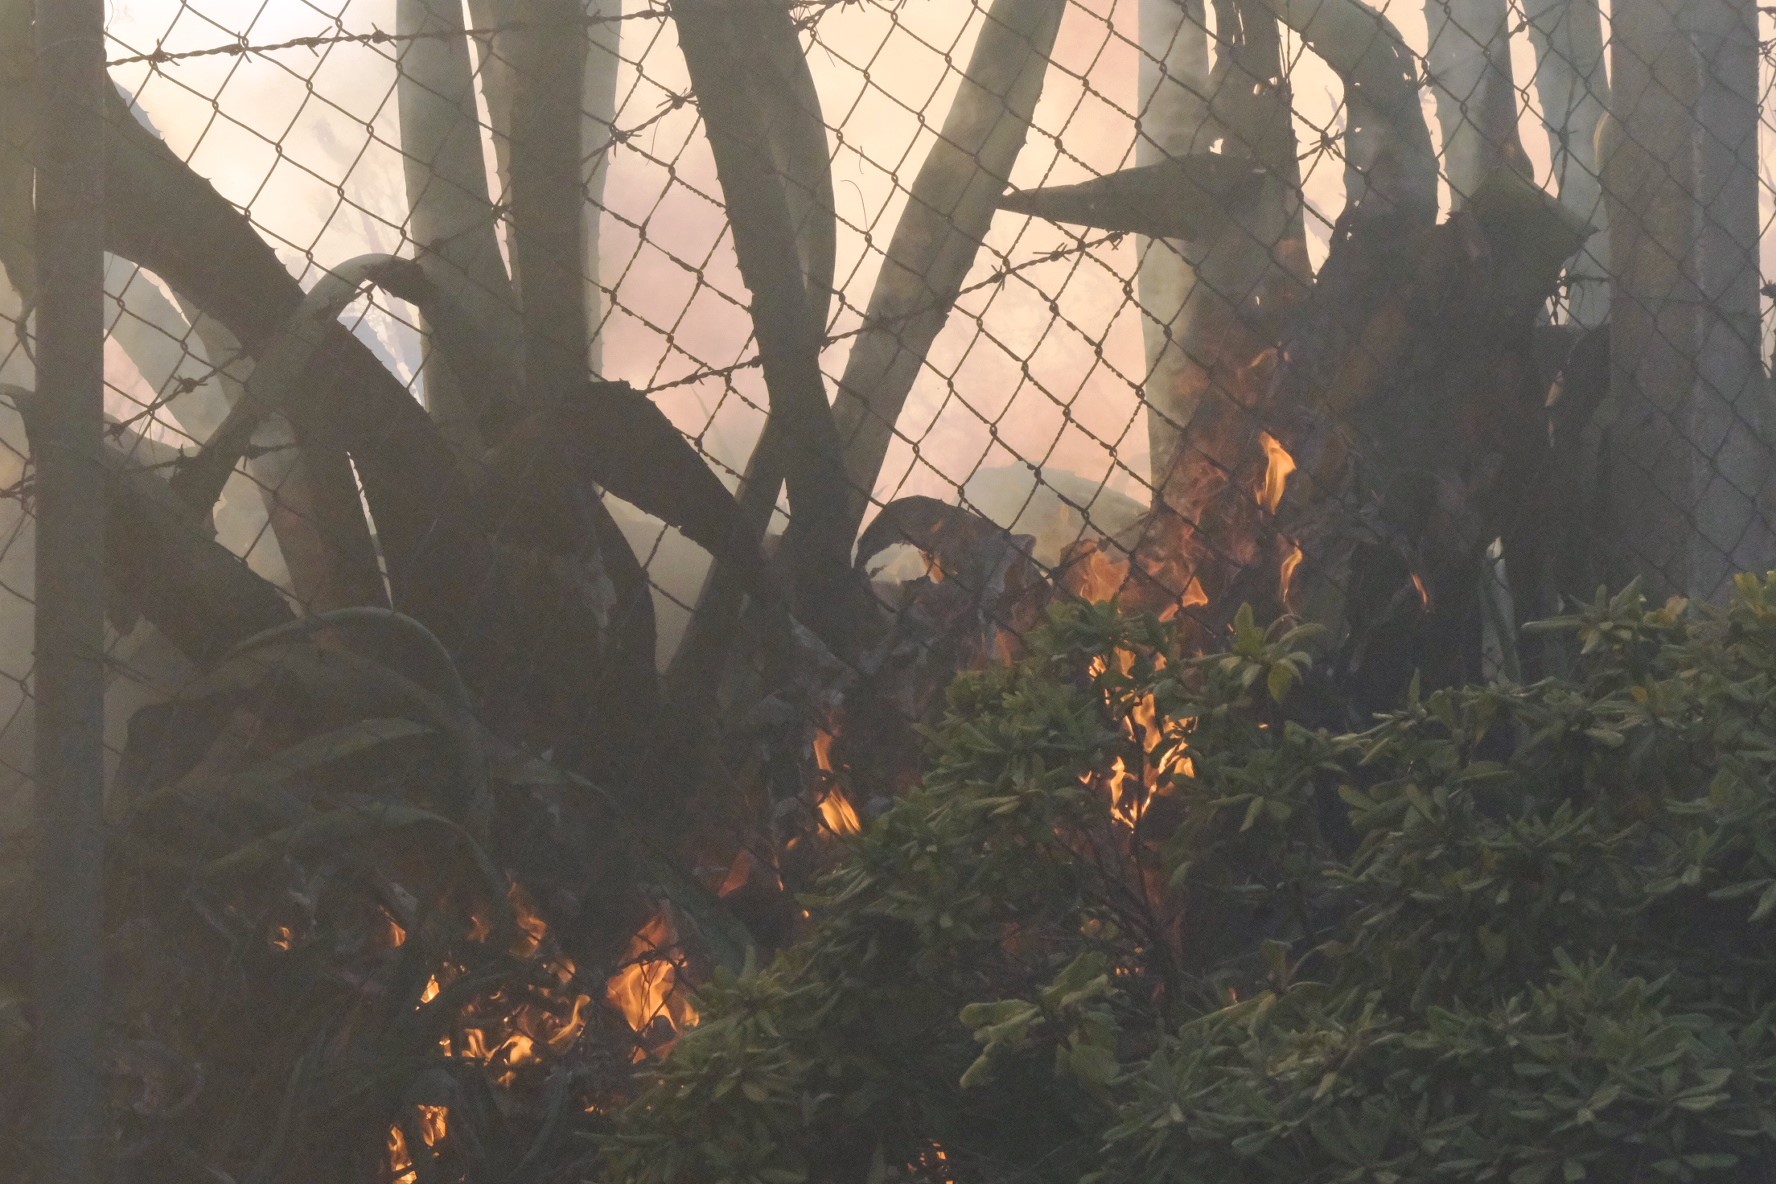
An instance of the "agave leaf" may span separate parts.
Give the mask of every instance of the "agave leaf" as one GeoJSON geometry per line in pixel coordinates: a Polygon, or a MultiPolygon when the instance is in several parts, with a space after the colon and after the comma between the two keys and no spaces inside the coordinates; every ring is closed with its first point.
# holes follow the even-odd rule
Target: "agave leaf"
{"type": "Polygon", "coordinates": [[[835,406],[850,487],[845,534],[854,534],[865,514],[906,398],[971,268],[1028,133],[1067,0],[995,0],[985,16],[959,91],[915,180],[866,311],[865,329],[852,347],[835,406]]]}
{"type": "Polygon", "coordinates": [[[998,209],[1114,232],[1134,233],[1156,238],[1197,240],[1208,237],[1225,225],[1230,204],[1250,200],[1264,178],[1264,171],[1250,159],[1206,151],[1117,172],[1082,183],[1008,193],[999,199],[998,209]]]}
{"type": "Polygon", "coordinates": [[[463,792],[450,798],[459,814],[479,830],[484,828],[491,806],[486,746],[474,714],[474,701],[451,655],[441,641],[419,621],[400,613],[373,607],[354,607],[311,616],[274,627],[239,642],[227,657],[240,661],[271,647],[281,647],[326,630],[356,631],[394,641],[394,648],[379,647],[381,655],[411,671],[416,662],[427,669],[409,675],[382,661],[350,655],[355,661],[333,662],[334,671],[347,671],[367,687],[414,704],[426,720],[452,739],[464,780],[463,792]]]}
{"type": "Polygon", "coordinates": [[[678,429],[651,400],[620,382],[596,384],[600,391],[566,399],[531,414],[490,457],[489,469],[507,479],[533,483],[547,472],[566,485],[587,480],[674,527],[724,563],[733,565],[758,595],[770,593],[763,579],[765,562],[732,494],[678,429]]]}
{"type": "Polygon", "coordinates": [[[525,405],[534,409],[584,386],[588,344],[582,226],[584,205],[580,107],[588,47],[580,0],[516,0],[517,29],[509,35],[513,77],[509,199],[513,272],[522,305],[525,405]]]}
{"type": "MultiPolygon", "coordinates": [[[[788,10],[771,7],[730,28],[746,41],[736,47],[738,57],[750,68],[747,91],[756,101],[774,170],[781,179],[806,295],[807,317],[813,325],[825,327],[830,312],[836,239],[836,222],[829,151],[818,93],[788,10]]],[[[748,578],[744,570],[719,561],[710,571],[699,594],[691,622],[668,677],[677,714],[688,721],[702,720],[717,686],[748,578]]],[[[738,500],[754,545],[763,541],[782,489],[786,471],[784,420],[769,418],[743,474],[738,500]]]]}
{"type": "MultiPolygon", "coordinates": [[[[461,570],[474,550],[474,518],[454,458],[436,428],[398,380],[348,331],[339,326],[324,330],[328,381],[305,383],[292,393],[288,413],[307,439],[348,448],[363,485],[396,596],[427,607],[455,591],[436,573],[461,570]]],[[[120,97],[107,95],[107,247],[152,271],[204,313],[216,318],[254,355],[269,347],[305,295],[246,218],[131,116],[120,97]]]]}
{"type": "MultiPolygon", "coordinates": [[[[387,605],[387,590],[357,495],[357,481],[345,452],[337,448],[305,446],[286,417],[274,417],[257,437],[265,450],[249,456],[245,467],[263,505],[297,600],[312,611],[324,611],[350,604],[387,605]],[[336,494],[342,490],[350,494],[349,502],[336,494]]],[[[169,408],[184,429],[196,439],[208,438],[225,421],[230,407],[242,400],[252,363],[227,328],[181,299],[178,310],[203,348],[199,360],[210,377],[190,391],[176,395],[169,408]]]]}
{"type": "Polygon", "coordinates": [[[1341,78],[1349,111],[1345,141],[1347,214],[1360,210],[1364,215],[1398,217],[1405,228],[1430,226],[1437,212],[1437,163],[1419,99],[1418,78],[1413,56],[1391,21],[1363,0],[1259,0],[1284,25],[1296,32],[1341,78]]]}
{"type": "Polygon", "coordinates": [[[199,803],[212,798],[254,799],[273,794],[304,775],[347,763],[373,752],[404,748],[409,741],[439,735],[432,727],[407,719],[371,717],[304,739],[244,768],[221,773],[209,772],[191,775],[144,795],[131,804],[132,813],[142,813],[176,803],[199,803]]]}
{"type": "MultiPolygon", "coordinates": [[[[133,461],[114,445],[106,444],[103,453],[106,500],[106,573],[115,597],[146,617],[186,656],[199,664],[218,656],[238,640],[292,618],[292,611],[274,586],[259,577],[200,528],[162,480],[133,461]]],[[[19,407],[29,433],[34,417],[35,393],[8,385],[0,390],[19,407]]]]}
{"type": "MultiPolygon", "coordinates": [[[[275,336],[261,349],[243,396],[195,459],[180,467],[171,482],[175,492],[195,509],[206,514],[220,496],[229,475],[246,455],[254,434],[266,417],[287,407],[305,381],[313,381],[310,370],[328,345],[329,333],[344,310],[369,283],[399,284],[402,271],[418,273],[417,263],[390,255],[372,254],[351,259],[321,278],[309,291],[275,336]]],[[[413,273],[406,286],[416,284],[421,277],[413,273]]]]}
{"type": "Polygon", "coordinates": [[[606,804],[622,834],[623,845],[638,857],[642,877],[657,889],[690,925],[719,964],[737,973],[757,955],[751,934],[714,893],[709,891],[654,839],[619,796],[596,783],[563,770],[553,764],[512,750],[498,755],[494,773],[500,780],[522,787],[568,786],[577,792],[594,795],[606,804]]]}
{"type": "Polygon", "coordinates": [[[517,6],[519,0],[466,0],[471,24],[478,29],[507,31],[477,38],[477,74],[487,109],[500,189],[504,195],[510,195],[510,155],[515,77],[511,37],[518,21],[517,6]]]}
{"type": "Polygon", "coordinates": [[[475,340],[451,333],[424,317],[435,355],[444,364],[429,366],[426,376],[428,410],[462,457],[478,456],[483,445],[481,425],[490,413],[501,415],[514,398],[522,337],[516,303],[497,242],[495,206],[489,194],[469,48],[465,38],[461,0],[397,0],[397,34],[405,39],[397,61],[401,140],[410,217],[408,232],[418,246],[418,263],[431,284],[490,331],[475,340]]]}
{"type": "Polygon", "coordinates": [[[246,872],[282,857],[288,851],[321,847],[336,847],[394,830],[438,830],[449,846],[457,846],[484,883],[489,901],[504,901],[506,881],[482,847],[467,830],[443,815],[414,806],[397,803],[367,800],[320,813],[302,822],[262,836],[205,865],[200,872],[210,878],[246,872]]]}
{"type": "MultiPolygon", "coordinates": [[[[845,475],[819,360],[823,324],[815,319],[790,190],[779,167],[770,121],[782,104],[760,100],[761,87],[773,84],[764,67],[801,52],[791,21],[774,7],[738,6],[723,0],[686,0],[673,8],[681,45],[716,162],[742,277],[753,298],[752,312],[770,403],[792,513],[788,541],[798,610],[829,639],[843,636],[847,604],[838,591],[846,586],[852,529],[844,521],[845,475]]],[[[801,138],[782,138],[784,159],[801,138]]],[[[805,152],[797,155],[800,170],[814,166],[805,152]]]]}
{"type": "MultiPolygon", "coordinates": [[[[602,331],[607,309],[600,274],[600,238],[609,160],[616,143],[615,127],[622,21],[606,20],[590,24],[581,104],[583,169],[582,186],[586,207],[582,220],[582,260],[589,339],[586,363],[593,375],[603,374],[602,331]]],[[[585,0],[589,15],[621,15],[622,0],[585,0]]]]}

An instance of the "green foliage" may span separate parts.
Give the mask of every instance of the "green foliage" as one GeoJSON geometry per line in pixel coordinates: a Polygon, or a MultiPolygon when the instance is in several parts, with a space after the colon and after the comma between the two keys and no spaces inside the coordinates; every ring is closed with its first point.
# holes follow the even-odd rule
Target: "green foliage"
{"type": "Polygon", "coordinates": [[[1573,674],[1530,686],[1494,685],[1420,693],[1361,733],[1339,734],[1292,717],[1311,667],[1305,630],[1263,629],[1242,613],[1227,653],[1191,658],[1165,627],[1094,606],[1057,613],[1020,665],[970,675],[954,686],[924,785],[874,824],[815,901],[812,934],[767,966],[720,979],[699,998],[705,1016],[605,1137],[604,1179],[655,1182],[854,1180],[1393,1181],[1763,1180],[1776,1162],[1776,796],[1776,583],[1745,578],[1729,608],[1647,607],[1632,589],[1544,626],[1574,640],[1573,674]]]}

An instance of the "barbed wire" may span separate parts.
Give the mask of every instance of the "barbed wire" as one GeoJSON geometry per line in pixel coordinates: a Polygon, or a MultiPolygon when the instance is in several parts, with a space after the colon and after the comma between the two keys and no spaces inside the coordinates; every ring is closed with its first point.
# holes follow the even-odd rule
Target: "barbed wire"
{"type": "MultiPolygon", "coordinates": [[[[276,42],[252,43],[243,36],[236,41],[172,52],[161,47],[106,60],[108,67],[142,64],[157,65],[209,57],[263,55],[294,49],[316,50],[339,45],[383,45],[462,38],[484,40],[512,33],[572,28],[581,29],[643,21],[664,21],[672,16],[670,3],[655,3],[638,11],[609,14],[588,13],[571,21],[505,21],[494,25],[400,33],[379,29],[362,32],[339,32],[298,37],[276,42]]],[[[798,0],[797,7],[824,11],[833,8],[858,6],[876,0],[798,0]]],[[[751,0],[760,7],[773,4],[773,0],[751,0]]],[[[806,24],[816,18],[804,18],[806,24]]],[[[744,8],[744,2],[733,7],[744,8]]]]}

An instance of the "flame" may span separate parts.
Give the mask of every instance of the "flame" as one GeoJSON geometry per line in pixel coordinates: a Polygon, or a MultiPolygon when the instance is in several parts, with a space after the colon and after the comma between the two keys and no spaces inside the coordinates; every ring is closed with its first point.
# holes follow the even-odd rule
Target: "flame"
{"type": "MultiPolygon", "coordinates": [[[[574,989],[577,971],[572,959],[558,952],[545,954],[549,928],[526,891],[515,883],[508,890],[515,930],[508,952],[535,965],[531,981],[504,985],[470,999],[457,1013],[452,1030],[439,1037],[438,1046],[446,1057],[487,1065],[496,1084],[511,1086],[521,1068],[542,1063],[546,1054],[561,1054],[571,1049],[587,1026],[591,995],[574,989]]],[[[449,984],[465,973],[462,965],[441,966],[428,980],[415,1008],[433,1005],[449,984]]],[[[477,915],[471,919],[471,935],[493,932],[491,923],[477,915]]]]}
{"type": "MultiPolygon", "coordinates": [[[[1138,825],[1153,801],[1170,793],[1172,776],[1195,777],[1194,765],[1188,754],[1187,722],[1166,720],[1160,716],[1155,696],[1148,692],[1127,708],[1122,723],[1123,734],[1137,746],[1141,754],[1139,771],[1132,770],[1124,756],[1116,756],[1102,781],[1109,795],[1112,817],[1131,830],[1138,825]]],[[[1089,785],[1094,778],[1089,771],[1082,779],[1089,785]]],[[[1102,669],[1102,659],[1094,659],[1094,666],[1102,669]]]]}
{"type": "Polygon", "coordinates": [[[1284,556],[1280,569],[1280,598],[1284,604],[1288,605],[1293,578],[1305,555],[1298,544],[1290,542],[1290,552],[1284,556]]]}
{"type": "MultiPolygon", "coordinates": [[[[675,1035],[695,1025],[700,1017],[684,992],[679,989],[679,967],[666,952],[677,946],[677,936],[669,917],[663,912],[654,917],[632,938],[622,966],[606,983],[606,999],[619,1010],[633,1031],[646,1034],[663,1017],[675,1035]]],[[[647,1053],[638,1048],[634,1059],[642,1060],[647,1053]]]]}
{"type": "Polygon", "coordinates": [[[417,1175],[402,1126],[398,1122],[390,1125],[386,1141],[386,1160],[391,1184],[413,1184],[417,1179],[417,1175]]]}
{"type": "Polygon", "coordinates": [[[1267,468],[1259,491],[1259,502],[1272,514],[1276,513],[1285,492],[1288,479],[1297,467],[1297,463],[1283,445],[1267,432],[1261,432],[1259,439],[1267,457],[1267,468]]]}
{"type": "Polygon", "coordinates": [[[1066,582],[1072,592],[1083,600],[1092,603],[1103,603],[1115,598],[1123,589],[1129,579],[1130,565],[1127,558],[1110,554],[1093,543],[1076,561],[1067,567],[1066,582]]]}
{"type": "MultiPolygon", "coordinates": [[[[415,1184],[419,1176],[409,1149],[405,1128],[401,1122],[391,1123],[385,1143],[386,1162],[390,1184],[415,1184]]],[[[429,1148],[437,1147],[448,1136],[448,1106],[420,1104],[414,1108],[419,1120],[419,1134],[424,1145],[429,1148]]]]}
{"type": "Polygon", "coordinates": [[[286,952],[294,948],[296,944],[296,936],[292,927],[286,924],[276,924],[267,940],[270,947],[277,950],[286,952]]]}
{"type": "Polygon", "coordinates": [[[448,1126],[448,1107],[441,1105],[423,1105],[416,1106],[421,1122],[421,1138],[428,1147],[436,1146],[446,1137],[448,1126]]]}
{"type": "Polygon", "coordinates": [[[837,835],[858,834],[862,829],[860,816],[837,779],[833,754],[836,734],[827,728],[817,728],[812,745],[814,759],[821,774],[824,792],[818,803],[818,809],[827,828],[837,835]]]}
{"type": "Polygon", "coordinates": [[[1421,602],[1421,606],[1425,611],[1429,611],[1431,606],[1431,598],[1427,587],[1424,581],[1418,573],[1414,572],[1410,576],[1421,602]]]}
{"type": "Polygon", "coordinates": [[[859,833],[862,829],[860,816],[842,789],[834,785],[820,801],[819,808],[824,824],[837,835],[850,835],[859,833]]]}

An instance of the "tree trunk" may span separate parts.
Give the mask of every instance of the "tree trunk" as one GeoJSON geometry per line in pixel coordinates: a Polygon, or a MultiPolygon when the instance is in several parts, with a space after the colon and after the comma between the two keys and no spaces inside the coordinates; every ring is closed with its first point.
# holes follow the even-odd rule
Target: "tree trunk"
{"type": "Polygon", "coordinates": [[[1611,97],[1604,64],[1601,19],[1596,0],[1526,0],[1526,16],[1537,59],[1536,83],[1551,151],[1553,179],[1561,203],[1598,230],[1566,273],[1567,315],[1570,323],[1589,329],[1606,323],[1609,307],[1608,248],[1597,151],[1597,134],[1611,97]]]}

